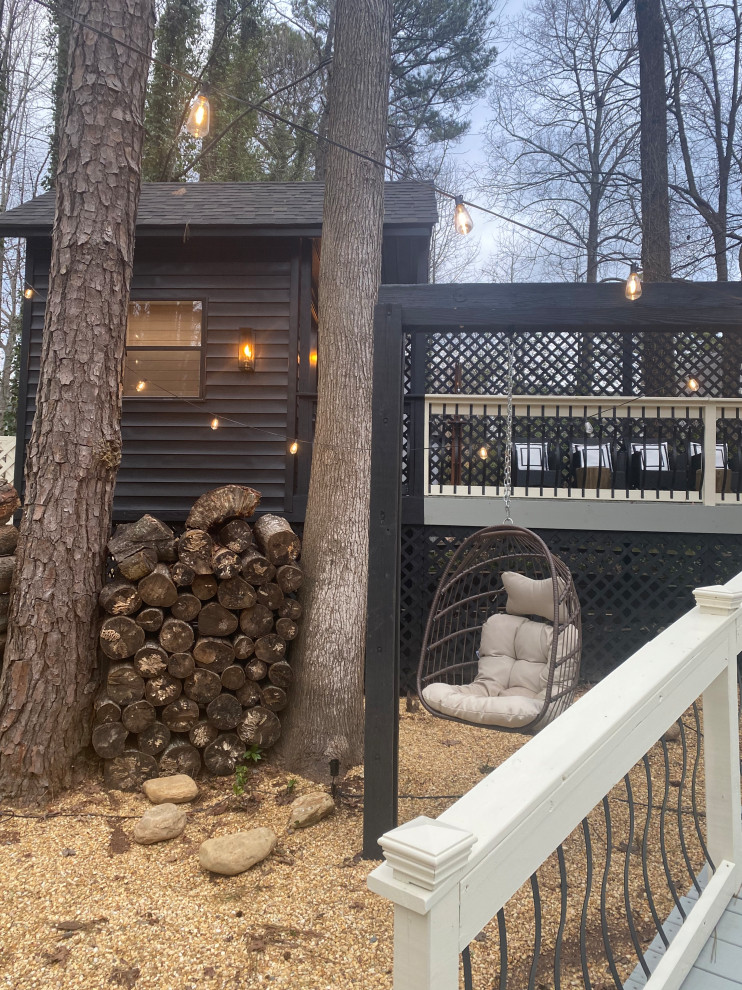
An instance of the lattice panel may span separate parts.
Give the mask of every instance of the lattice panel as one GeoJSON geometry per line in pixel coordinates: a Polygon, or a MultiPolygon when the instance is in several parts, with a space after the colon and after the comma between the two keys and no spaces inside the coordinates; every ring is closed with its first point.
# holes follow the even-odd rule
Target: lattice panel
{"type": "MultiPolygon", "coordinates": [[[[742,366],[742,336],[705,331],[635,334],[617,332],[582,334],[561,331],[527,330],[518,332],[516,340],[515,394],[587,395],[740,396],[740,370],[742,366]]],[[[467,334],[433,333],[427,336],[426,391],[430,393],[501,394],[506,390],[507,340],[506,333],[473,331],[467,334]]]]}
{"type": "MultiPolygon", "coordinates": [[[[582,607],[583,639],[582,681],[599,680],[694,605],[692,591],[695,587],[726,582],[739,570],[742,557],[742,535],[655,534],[651,533],[602,533],[583,531],[540,531],[541,536],[553,552],[571,568],[582,607]]],[[[452,552],[473,529],[405,526],[402,533],[401,659],[403,690],[413,689],[424,627],[437,583],[452,552]]]]}

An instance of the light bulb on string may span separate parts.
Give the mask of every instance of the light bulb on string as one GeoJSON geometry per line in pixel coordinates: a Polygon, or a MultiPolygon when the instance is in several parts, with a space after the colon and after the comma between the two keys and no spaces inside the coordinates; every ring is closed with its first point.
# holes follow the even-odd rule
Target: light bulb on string
{"type": "Polygon", "coordinates": [[[632,266],[628,277],[625,284],[625,294],[626,298],[633,301],[639,298],[642,294],[642,282],[637,270],[632,266]]]}
{"type": "Polygon", "coordinates": [[[700,384],[698,380],[694,377],[689,377],[686,383],[686,387],[689,391],[694,392],[698,392],[700,388],[700,384]]]}
{"type": "Polygon", "coordinates": [[[469,234],[473,228],[473,220],[463,200],[462,196],[455,196],[454,225],[457,232],[463,235],[469,234]]]}
{"type": "Polygon", "coordinates": [[[195,138],[204,138],[209,134],[210,124],[210,105],[208,95],[208,91],[206,87],[196,96],[191,105],[185,127],[186,131],[195,138]]]}
{"type": "Polygon", "coordinates": [[[32,286],[28,285],[24,288],[23,294],[24,298],[28,300],[32,299],[35,295],[35,291],[32,286]]]}
{"type": "Polygon", "coordinates": [[[584,423],[584,428],[586,435],[591,436],[595,433],[593,423],[587,418],[584,423]]]}
{"type": "Polygon", "coordinates": [[[220,423],[218,417],[215,416],[211,421],[211,429],[216,431],[219,427],[220,423]]]}
{"type": "Polygon", "coordinates": [[[482,445],[478,451],[478,455],[481,460],[487,460],[489,451],[486,445],[482,445]]]}
{"type": "Polygon", "coordinates": [[[141,380],[137,382],[136,389],[137,392],[141,392],[145,389],[146,383],[144,380],[141,380]]]}
{"type": "Polygon", "coordinates": [[[292,455],[296,455],[298,451],[298,443],[295,439],[291,444],[289,450],[289,451],[292,455]]]}

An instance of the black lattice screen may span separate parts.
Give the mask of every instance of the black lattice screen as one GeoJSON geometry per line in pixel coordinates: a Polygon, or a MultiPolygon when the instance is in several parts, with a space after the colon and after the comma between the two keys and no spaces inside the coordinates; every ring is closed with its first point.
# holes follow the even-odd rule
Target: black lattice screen
{"type": "MultiPolygon", "coordinates": [[[[531,331],[519,331],[516,338],[515,389],[516,394],[572,395],[651,395],[664,396],[687,395],[737,397],[740,393],[740,367],[742,363],[742,343],[739,336],[705,331],[684,331],[677,333],[574,333],[539,329],[531,331]]],[[[432,332],[427,338],[425,379],[427,393],[502,394],[506,388],[507,342],[505,332],[472,332],[462,335],[432,332]]]]}
{"type": "MultiPolygon", "coordinates": [[[[582,680],[591,682],[600,679],[694,605],[692,590],[699,586],[724,583],[742,568],[742,535],[655,534],[651,533],[604,533],[584,531],[542,531],[538,534],[572,570],[582,608],[583,636],[582,680]]],[[[437,583],[451,553],[473,529],[405,526],[402,533],[401,590],[401,660],[403,689],[414,689],[415,674],[427,614],[437,583]]]]}

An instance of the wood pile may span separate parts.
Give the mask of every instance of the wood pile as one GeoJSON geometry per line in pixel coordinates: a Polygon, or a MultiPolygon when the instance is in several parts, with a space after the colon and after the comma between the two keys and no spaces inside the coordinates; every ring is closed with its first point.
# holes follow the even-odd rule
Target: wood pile
{"type": "Polygon", "coordinates": [[[106,785],[119,789],[137,789],[150,777],[184,772],[195,777],[203,766],[212,775],[230,775],[247,749],[254,746],[266,751],[279,739],[281,727],[278,715],[285,707],[293,673],[287,659],[287,646],[297,635],[302,608],[295,595],[302,582],[299,539],[284,518],[269,514],[258,517],[252,526],[248,522],[261,497],[254,489],[231,485],[207,493],[196,501],[179,538],[168,526],[150,515],[117,527],[107,547],[116,562],[115,573],[100,593],[100,605],[104,614],[98,638],[106,663],[102,692],[95,703],[92,743],[104,763],[106,785]]]}
{"type": "Polygon", "coordinates": [[[0,482],[0,661],[4,656],[7,637],[8,618],[10,603],[10,594],[15,565],[15,553],[19,537],[18,529],[9,522],[14,512],[20,507],[21,503],[16,490],[10,483],[0,482]]]}

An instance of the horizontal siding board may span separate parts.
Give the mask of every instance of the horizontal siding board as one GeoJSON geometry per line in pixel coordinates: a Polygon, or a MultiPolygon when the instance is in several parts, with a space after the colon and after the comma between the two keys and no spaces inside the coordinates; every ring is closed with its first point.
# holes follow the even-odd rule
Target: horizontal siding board
{"type": "MultiPolygon", "coordinates": [[[[206,316],[204,390],[201,399],[134,397],[123,400],[122,417],[123,456],[115,491],[114,518],[133,519],[148,511],[174,522],[184,519],[194,500],[206,490],[227,483],[247,484],[261,491],[263,511],[283,511],[287,448],[287,423],[294,418],[287,408],[292,287],[292,253],[298,251],[298,242],[282,241],[232,244],[227,247],[206,240],[181,246],[172,242],[138,246],[132,288],[133,299],[204,298],[206,316]],[[240,372],[237,366],[239,331],[245,325],[256,330],[256,370],[252,373],[240,372]],[[209,427],[214,414],[222,420],[216,432],[209,427]],[[231,416],[238,424],[224,421],[231,416]]],[[[29,348],[25,435],[30,435],[39,377],[44,311],[42,288],[46,288],[49,257],[37,242],[35,260],[35,285],[41,294],[33,303],[29,348]]]]}

